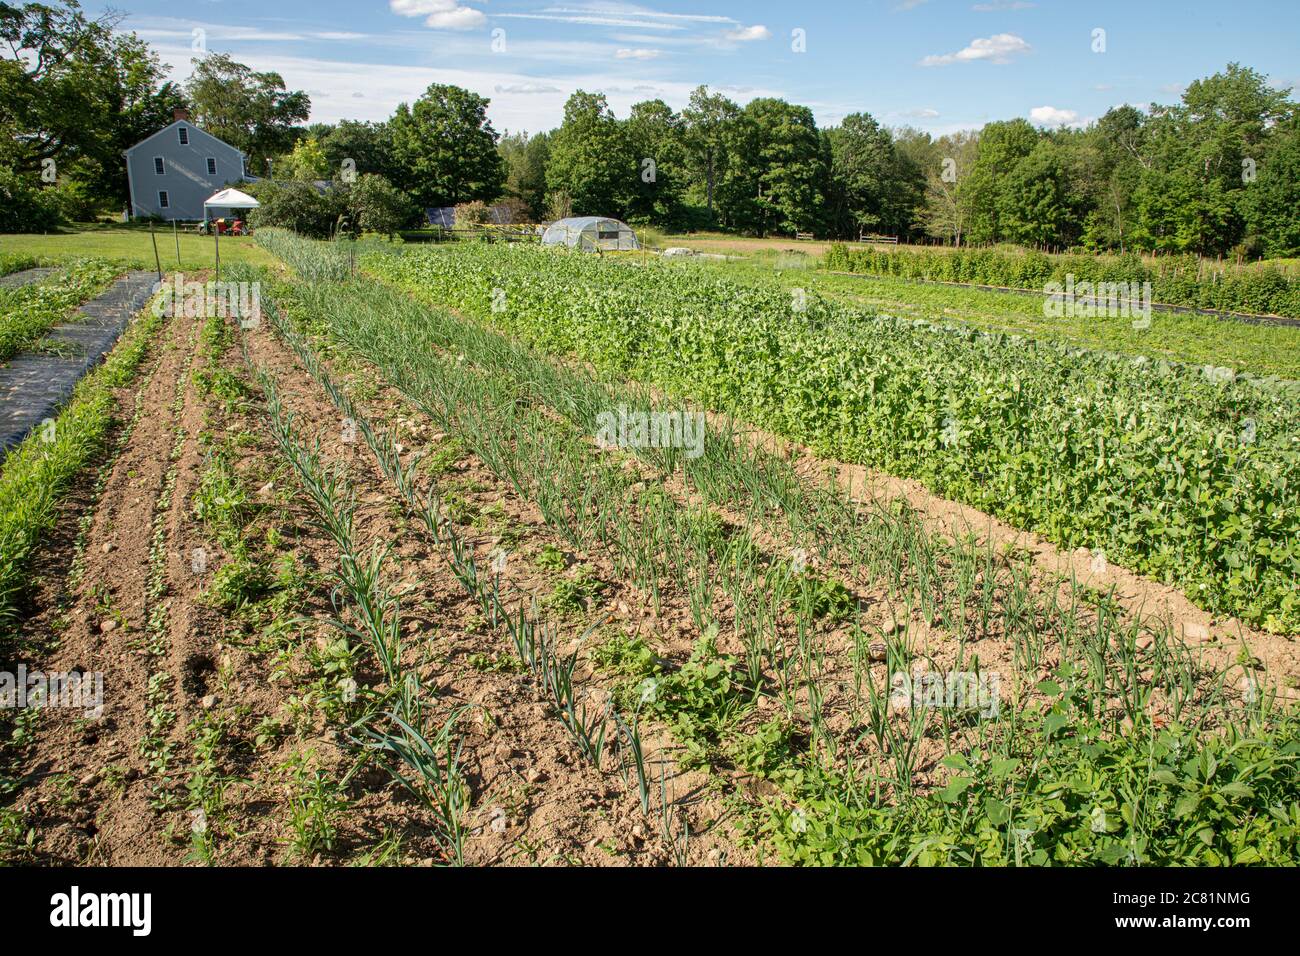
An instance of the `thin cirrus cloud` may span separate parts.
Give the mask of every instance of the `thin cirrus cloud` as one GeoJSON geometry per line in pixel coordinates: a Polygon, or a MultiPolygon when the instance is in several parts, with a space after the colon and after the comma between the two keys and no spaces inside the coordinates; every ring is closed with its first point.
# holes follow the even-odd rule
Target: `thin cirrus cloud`
{"type": "Polygon", "coordinates": [[[1027,0],[994,0],[994,2],[977,3],[973,5],[971,9],[976,12],[1002,12],[1032,9],[1037,5],[1027,0]]]}
{"type": "Polygon", "coordinates": [[[628,59],[645,60],[656,59],[662,55],[662,51],[656,49],[636,48],[621,48],[616,51],[615,55],[617,59],[628,59]]]}
{"type": "Polygon", "coordinates": [[[498,14],[503,17],[558,20],[564,22],[618,26],[640,26],[658,29],[683,29],[682,24],[720,24],[735,25],[739,23],[732,17],[720,15],[674,13],[655,10],[635,4],[618,2],[601,2],[594,2],[544,8],[537,14],[498,14]]]}
{"type": "Polygon", "coordinates": [[[737,42],[749,42],[768,39],[772,34],[766,26],[760,24],[746,27],[740,27],[727,31],[725,35],[727,39],[737,42]]]}
{"type": "MultiPolygon", "coordinates": [[[[275,32],[249,27],[197,24],[181,29],[168,26],[140,27],[131,31],[143,39],[163,41],[173,39],[191,40],[197,38],[195,31],[202,31],[201,35],[208,41],[275,42],[298,42],[310,39],[333,39],[329,35],[321,33],[275,32]]],[[[158,21],[166,24],[171,21],[158,21]]]]}
{"type": "Polygon", "coordinates": [[[518,19],[566,23],[580,25],[630,27],[645,29],[669,31],[680,31],[686,28],[681,24],[598,14],[578,13],[544,12],[542,13],[508,13],[495,15],[502,19],[518,19]]]}
{"type": "Polygon", "coordinates": [[[529,82],[497,84],[493,87],[495,94],[512,94],[523,95],[552,94],[562,92],[559,88],[548,84],[529,82]]]}
{"type": "Polygon", "coordinates": [[[593,2],[593,3],[545,7],[537,12],[492,14],[494,19],[513,19],[559,23],[587,26],[623,28],[645,31],[656,38],[653,42],[670,42],[667,37],[681,35],[680,43],[702,43],[718,45],[767,39],[772,35],[767,27],[761,24],[746,26],[731,16],[675,13],[656,10],[634,4],[613,2],[593,2]],[[720,36],[697,33],[700,28],[725,27],[720,36]]]}
{"type": "Polygon", "coordinates": [[[976,38],[966,47],[954,53],[948,54],[926,56],[920,62],[920,66],[938,66],[985,60],[997,64],[1007,64],[1013,56],[1028,53],[1031,49],[1030,45],[1022,38],[1013,34],[1001,33],[985,38],[976,38]]]}
{"type": "Polygon", "coordinates": [[[481,26],[486,22],[486,16],[482,11],[462,5],[455,0],[390,0],[389,7],[393,13],[406,17],[425,17],[425,26],[437,29],[469,29],[481,26]]]}

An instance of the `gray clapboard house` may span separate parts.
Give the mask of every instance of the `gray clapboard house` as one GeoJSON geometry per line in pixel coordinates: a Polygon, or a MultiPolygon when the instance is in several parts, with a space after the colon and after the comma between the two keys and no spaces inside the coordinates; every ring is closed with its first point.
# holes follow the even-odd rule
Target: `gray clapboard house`
{"type": "Polygon", "coordinates": [[[130,188],[132,217],[158,216],[165,220],[201,220],[205,218],[203,201],[230,183],[236,183],[246,179],[245,154],[190,123],[187,111],[178,109],[171,124],[124,151],[130,188]]]}

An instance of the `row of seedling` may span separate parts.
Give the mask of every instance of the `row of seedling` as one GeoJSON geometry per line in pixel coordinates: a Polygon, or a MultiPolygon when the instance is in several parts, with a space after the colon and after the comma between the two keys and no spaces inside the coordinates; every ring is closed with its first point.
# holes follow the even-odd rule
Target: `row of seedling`
{"type": "MultiPolygon", "coordinates": [[[[390,480],[412,513],[421,521],[436,544],[445,548],[451,570],[468,595],[476,601],[490,625],[504,628],[519,659],[529,667],[552,702],[581,754],[599,769],[609,721],[607,709],[590,712],[573,679],[578,651],[565,655],[558,650],[559,634],[557,625],[539,620],[535,607],[527,610],[521,601],[512,612],[509,600],[502,594],[500,576],[489,573],[477,561],[472,542],[457,532],[452,522],[445,517],[443,501],[432,484],[422,494],[417,486],[418,458],[405,465],[390,432],[377,432],[328,374],[305,342],[284,324],[277,311],[272,313],[275,324],[307,369],[372,450],[382,473],[390,480]]],[[[586,633],[577,642],[580,647],[586,633]]]]}

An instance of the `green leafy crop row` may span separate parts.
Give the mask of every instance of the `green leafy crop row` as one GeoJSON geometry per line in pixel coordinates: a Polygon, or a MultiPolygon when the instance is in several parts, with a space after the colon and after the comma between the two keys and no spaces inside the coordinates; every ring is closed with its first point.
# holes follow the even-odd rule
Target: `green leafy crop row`
{"type": "Polygon", "coordinates": [[[55,325],[64,319],[72,309],[102,290],[116,274],[116,268],[99,260],[81,260],[39,282],[14,288],[0,288],[0,362],[6,361],[22,350],[33,345],[55,325]]]}
{"type": "Polygon", "coordinates": [[[763,826],[784,861],[809,865],[1203,865],[1289,865],[1300,847],[1300,803],[1296,802],[1296,761],[1300,753],[1292,719],[1260,723],[1248,737],[1235,728],[1198,736],[1180,726],[1119,734],[1101,733],[1095,719],[1059,705],[1047,713],[1027,713],[1011,754],[979,751],[951,754],[942,763],[952,773],[945,787],[904,798],[899,805],[845,800],[834,774],[817,767],[792,789],[796,805],[773,805],[763,826]]]}
{"type": "Polygon", "coordinates": [[[1109,560],[1186,589],[1198,603],[1281,633],[1300,630],[1300,386],[1293,382],[1072,348],[1067,345],[879,315],[794,294],[775,281],[738,282],[707,270],[575,255],[543,249],[483,245],[366,258],[367,268],[523,337],[554,353],[577,355],[610,377],[635,379],[729,412],[834,456],[922,481],[936,493],[973,505],[1066,546],[1102,549],[1109,560]]]}
{"type": "Polygon", "coordinates": [[[40,263],[37,257],[24,253],[0,253],[0,277],[38,266],[40,263]]]}

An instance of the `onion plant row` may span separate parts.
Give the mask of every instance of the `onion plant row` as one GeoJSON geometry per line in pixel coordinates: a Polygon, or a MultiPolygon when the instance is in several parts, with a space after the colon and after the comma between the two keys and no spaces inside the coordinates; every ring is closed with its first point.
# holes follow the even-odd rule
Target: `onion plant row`
{"type": "MultiPolygon", "coordinates": [[[[469,596],[476,601],[491,627],[504,630],[518,659],[533,673],[581,755],[600,770],[611,729],[616,732],[620,758],[629,757],[636,773],[643,806],[648,811],[649,782],[635,716],[630,723],[613,711],[610,704],[589,708],[587,689],[574,683],[579,650],[565,654],[558,649],[561,642],[559,622],[542,619],[535,604],[505,594],[499,577],[480,567],[471,543],[445,518],[443,501],[434,484],[421,491],[417,486],[418,459],[405,465],[389,432],[377,432],[342,389],[337,386],[304,340],[289,327],[273,304],[267,304],[277,328],[312,375],[343,414],[356,423],[358,431],[373,452],[382,471],[436,544],[445,549],[452,571],[469,596]]],[[[578,648],[590,632],[589,628],[577,641],[578,648]]]]}
{"type": "Polygon", "coordinates": [[[309,446],[295,435],[295,418],[283,405],[276,383],[264,370],[255,367],[245,355],[264,393],[272,434],[283,456],[292,466],[306,497],[312,502],[320,527],[334,542],[340,554],[339,585],[332,598],[335,612],[333,623],[349,638],[369,646],[388,690],[371,696],[361,717],[351,725],[356,739],[387,758],[393,776],[430,809],[437,822],[436,837],[451,863],[463,863],[467,790],[460,764],[461,744],[454,730],[464,708],[458,709],[440,723],[434,719],[416,671],[403,665],[400,601],[385,584],[383,570],[389,548],[376,544],[363,556],[354,533],[356,498],[343,465],[325,466],[318,440],[309,446]]]}

